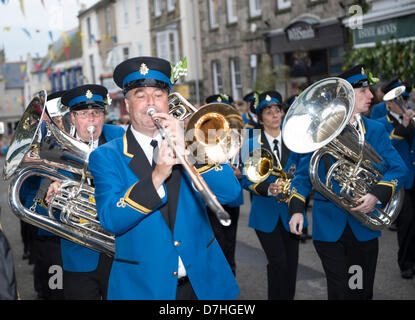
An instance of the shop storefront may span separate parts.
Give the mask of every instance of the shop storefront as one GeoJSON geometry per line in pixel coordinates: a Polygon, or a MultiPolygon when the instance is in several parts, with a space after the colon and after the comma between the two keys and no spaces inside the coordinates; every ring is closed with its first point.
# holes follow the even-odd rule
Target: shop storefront
{"type": "Polygon", "coordinates": [[[346,29],[342,23],[337,19],[322,22],[313,16],[304,16],[293,21],[283,29],[275,30],[266,34],[267,51],[273,59],[273,67],[277,69],[283,65],[288,66],[289,70],[288,74],[283,82],[282,88],[279,88],[286,96],[297,93],[299,87],[304,86],[312,82],[336,73],[341,72],[342,57],[347,41],[346,29]]]}

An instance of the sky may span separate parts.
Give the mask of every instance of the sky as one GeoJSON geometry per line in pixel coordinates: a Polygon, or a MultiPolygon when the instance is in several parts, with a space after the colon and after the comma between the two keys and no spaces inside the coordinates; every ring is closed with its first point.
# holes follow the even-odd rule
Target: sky
{"type": "Polygon", "coordinates": [[[45,57],[48,53],[48,45],[59,38],[61,33],[72,29],[78,26],[78,20],[77,16],[82,4],[85,4],[87,8],[99,1],[97,0],[0,0],[0,48],[5,50],[7,62],[26,61],[28,53],[33,57],[45,57]]]}

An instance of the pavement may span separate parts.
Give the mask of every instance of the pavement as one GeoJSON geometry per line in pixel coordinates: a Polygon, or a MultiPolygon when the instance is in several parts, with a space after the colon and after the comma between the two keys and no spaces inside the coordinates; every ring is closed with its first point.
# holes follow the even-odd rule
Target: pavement
{"type": "MultiPolygon", "coordinates": [[[[250,203],[248,193],[244,191],[245,203],[241,208],[238,230],[236,253],[236,261],[237,265],[236,276],[241,292],[237,300],[267,300],[266,258],[253,229],[248,227],[249,209],[250,203]]],[[[389,230],[385,230],[379,240],[379,253],[374,288],[374,300],[415,300],[415,279],[408,280],[400,278],[400,273],[397,263],[397,233],[389,230]]],[[[20,221],[11,211],[8,205],[8,182],[2,179],[0,183],[0,204],[2,211],[0,218],[3,228],[12,248],[14,259],[16,277],[19,295],[22,300],[36,300],[37,296],[33,287],[33,265],[29,265],[27,260],[23,260],[23,246],[20,233],[20,221]]],[[[325,277],[320,260],[317,255],[312,242],[308,240],[300,245],[296,292],[295,300],[327,300],[325,277]]],[[[0,167],[3,167],[4,158],[0,158],[0,167]]],[[[310,221],[312,214],[307,214],[310,221]]],[[[308,231],[312,231],[311,225],[308,231]]]]}

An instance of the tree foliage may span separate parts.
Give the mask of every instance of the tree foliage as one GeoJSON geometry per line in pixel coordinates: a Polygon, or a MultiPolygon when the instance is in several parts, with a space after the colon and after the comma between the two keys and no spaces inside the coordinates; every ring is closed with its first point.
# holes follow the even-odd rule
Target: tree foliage
{"type": "Polygon", "coordinates": [[[382,81],[387,81],[398,74],[402,79],[413,83],[415,79],[415,41],[400,42],[396,41],[391,41],[385,44],[376,43],[375,47],[371,47],[354,49],[345,53],[344,58],[344,63],[345,69],[357,64],[362,63],[366,65],[366,69],[382,81]]]}

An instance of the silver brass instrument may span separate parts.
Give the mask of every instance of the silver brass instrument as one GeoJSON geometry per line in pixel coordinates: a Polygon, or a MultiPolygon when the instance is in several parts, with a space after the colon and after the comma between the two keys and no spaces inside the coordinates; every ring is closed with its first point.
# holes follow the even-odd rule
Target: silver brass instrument
{"type": "Polygon", "coordinates": [[[302,92],[289,109],[285,117],[282,130],[282,136],[287,147],[291,150],[298,153],[308,153],[314,151],[310,163],[309,171],[310,179],[315,189],[324,196],[356,218],[369,228],[379,230],[391,225],[399,213],[402,205],[403,195],[403,188],[395,193],[384,209],[376,208],[374,212],[366,213],[351,210],[355,205],[354,201],[366,194],[382,178],[385,167],[384,161],[377,153],[365,140],[360,115],[355,115],[358,124],[357,129],[349,123],[354,107],[354,89],[346,80],[334,77],[321,80],[315,83],[302,92]],[[326,154],[331,156],[336,160],[327,171],[326,181],[320,181],[318,174],[318,169],[320,161],[326,154]]]}
{"type": "Polygon", "coordinates": [[[252,182],[256,183],[260,183],[266,180],[271,174],[274,170],[278,172],[278,176],[277,181],[280,180],[282,190],[276,199],[279,202],[284,202],[289,199],[290,191],[290,185],[293,177],[285,171],[282,167],[278,157],[276,153],[275,154],[276,161],[275,162],[270,151],[262,148],[259,148],[252,151],[249,156],[244,162],[244,175],[252,182]],[[276,162],[276,165],[273,163],[276,162]]]}
{"type": "MultiPolygon", "coordinates": [[[[12,210],[19,218],[31,224],[81,245],[112,255],[114,254],[114,236],[103,229],[99,222],[95,205],[94,188],[86,183],[86,179],[92,178],[87,168],[89,155],[91,151],[90,146],[74,138],[58,127],[48,111],[49,102],[60,103],[60,99],[54,99],[46,103],[46,91],[41,91],[35,95],[22,116],[7,154],[3,170],[5,180],[10,179],[9,190],[9,203],[12,210]],[[24,182],[31,176],[38,176],[55,181],[61,181],[61,186],[48,205],[47,215],[43,215],[36,212],[36,206],[40,204],[41,199],[36,199],[34,204],[30,209],[24,206],[20,198],[20,190],[24,182]],[[57,170],[63,170],[72,174],[73,179],[57,170]],[[57,218],[56,210],[61,210],[57,218]]],[[[94,129],[90,128],[91,137],[94,129]]]]}
{"type": "MultiPolygon", "coordinates": [[[[406,88],[404,85],[402,85],[395,88],[394,88],[385,94],[383,98],[384,101],[389,101],[394,100],[394,101],[398,106],[404,114],[406,112],[405,103],[403,99],[402,94],[405,92],[406,88]]],[[[412,117],[410,121],[413,126],[415,126],[415,117],[412,117]]]]}
{"type": "MultiPolygon", "coordinates": [[[[207,104],[198,109],[192,105],[178,93],[173,93],[169,95],[169,113],[179,120],[183,120],[189,118],[186,128],[185,143],[193,158],[201,163],[222,163],[227,161],[235,155],[241,147],[243,138],[242,134],[242,130],[244,126],[243,120],[237,110],[228,105],[220,103],[215,103],[207,104]]],[[[209,208],[215,213],[222,225],[229,226],[231,222],[229,215],[223,208],[204,180],[185,155],[180,154],[164,129],[153,116],[155,112],[154,108],[149,108],[147,114],[151,116],[162,137],[166,140],[189,175],[195,187],[209,208]]]]}

